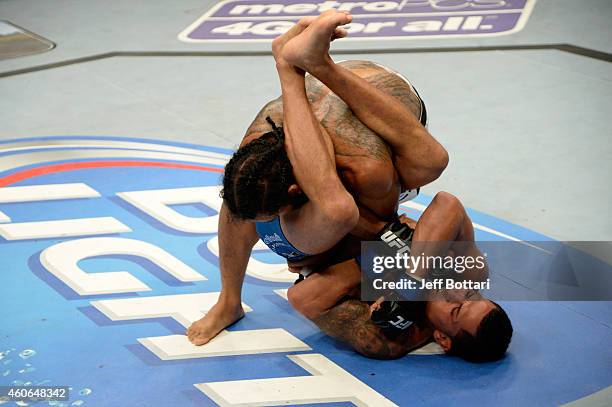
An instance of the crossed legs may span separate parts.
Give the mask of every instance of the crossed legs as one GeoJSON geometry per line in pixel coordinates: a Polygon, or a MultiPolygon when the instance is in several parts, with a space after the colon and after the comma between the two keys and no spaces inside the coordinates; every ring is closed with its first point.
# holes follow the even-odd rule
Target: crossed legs
{"type": "Polygon", "coordinates": [[[333,23],[333,16],[339,12],[333,10],[329,10],[316,19],[309,21],[306,29],[286,43],[283,49],[283,57],[287,62],[308,72],[318,79],[347,104],[360,121],[386,141],[392,149],[400,176],[404,189],[411,189],[422,186],[438,178],[448,163],[448,153],[428,132],[400,100],[382,91],[344,67],[333,62],[328,53],[330,42],[337,30],[333,23]]]}

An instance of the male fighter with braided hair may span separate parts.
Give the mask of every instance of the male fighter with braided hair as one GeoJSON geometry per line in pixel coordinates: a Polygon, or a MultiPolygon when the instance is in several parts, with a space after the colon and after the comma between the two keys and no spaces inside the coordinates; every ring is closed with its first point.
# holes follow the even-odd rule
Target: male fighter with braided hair
{"type": "Polygon", "coordinates": [[[266,213],[277,213],[281,207],[289,205],[297,208],[307,200],[304,194],[290,195],[288,187],[297,183],[285,149],[284,134],[269,117],[267,119],[273,130],[266,133],[239,149],[225,167],[225,188],[223,192],[224,201],[231,213],[238,214],[247,219],[253,219],[259,214],[266,213]],[[254,195],[262,199],[253,199],[254,195]],[[276,193],[267,193],[267,191],[275,191],[276,193]],[[233,178],[230,174],[234,174],[233,178]]]}
{"type": "MultiPolygon", "coordinates": [[[[336,265],[321,268],[309,278],[289,290],[289,301],[301,312],[320,326],[323,331],[350,344],[359,352],[370,357],[385,358],[398,357],[433,337],[449,354],[456,354],[472,361],[494,360],[504,355],[513,329],[506,314],[498,305],[486,300],[466,301],[467,295],[477,297],[477,293],[451,293],[460,298],[448,298],[449,293],[442,293],[442,297],[421,307],[386,301],[371,310],[367,304],[349,297],[359,286],[359,269],[354,260],[339,264],[336,257],[336,265]],[[389,328],[397,328],[395,319],[412,317],[416,324],[402,323],[398,333],[387,332],[389,328]]],[[[389,224],[371,218],[368,227],[394,237],[394,233],[418,251],[421,243],[433,240],[450,242],[446,249],[459,253],[463,250],[466,254],[480,253],[473,243],[473,231],[470,220],[458,200],[448,194],[437,194],[417,225],[405,219],[389,224]],[[457,240],[469,243],[456,247],[451,243],[457,240]],[[400,229],[408,233],[404,235],[400,229]]],[[[300,123],[295,113],[302,111],[306,120],[313,119],[304,90],[303,72],[287,63],[286,58],[313,73],[318,63],[308,68],[304,55],[289,57],[290,52],[275,52],[285,104],[285,123],[290,132],[300,123]],[[295,103],[287,95],[296,95],[303,104],[295,103]]],[[[334,20],[333,12],[328,12],[329,18],[322,16],[312,25],[313,29],[298,37],[306,46],[298,44],[297,48],[307,49],[318,43],[326,43],[317,38],[322,32],[328,41],[343,18],[334,20]]],[[[276,139],[261,144],[272,148],[274,153],[261,152],[266,160],[275,155],[282,158],[283,154],[277,147],[284,133],[268,118],[273,130],[261,137],[276,139]]],[[[236,187],[236,180],[226,174],[224,181],[224,198],[228,206],[239,213],[239,204],[228,197],[236,187]]],[[[244,182],[265,198],[268,194],[269,183],[258,179],[251,174],[246,175],[244,182]]],[[[287,240],[281,247],[270,246],[273,250],[288,258],[303,257],[287,240]]],[[[261,218],[269,215],[276,219],[275,210],[266,212],[263,205],[241,217],[261,218]]],[[[238,153],[229,165],[231,174],[245,165],[247,154],[238,153]]],[[[313,201],[321,191],[311,189],[307,196],[313,201]]],[[[197,331],[190,328],[190,340],[198,340],[197,331]]],[[[487,277],[479,270],[481,275],[470,276],[474,279],[487,277]]],[[[291,208],[283,207],[280,212],[291,213],[291,208]]],[[[311,122],[310,133],[317,127],[311,122]]],[[[260,149],[257,142],[252,149],[260,149]]],[[[267,162],[263,160],[250,159],[259,162],[267,162]]],[[[258,163],[254,168],[263,168],[258,163]]]]}
{"type": "MultiPolygon", "coordinates": [[[[220,212],[219,235],[222,290],[217,304],[200,320],[195,322],[188,330],[189,340],[198,345],[206,343],[226,327],[244,315],[241,305],[241,289],[251,249],[260,237],[270,236],[274,242],[273,250],[289,259],[307,259],[312,262],[318,261],[314,255],[324,253],[336,245],[349,232],[361,238],[373,238],[378,231],[370,228],[370,221],[382,219],[391,222],[395,219],[400,193],[415,189],[437,178],[447,165],[448,156],[445,150],[424,128],[426,115],[424,105],[414,89],[404,78],[377,64],[361,61],[338,63],[339,74],[335,77],[342,80],[350,74],[350,83],[337,83],[332,91],[313,76],[304,76],[304,72],[281,59],[280,55],[285,44],[308,27],[315,19],[305,18],[273,42],[273,48],[282,89],[282,97],[267,104],[258,115],[247,131],[240,148],[226,167],[223,184],[223,205],[220,212]],[[296,182],[285,176],[286,184],[277,189],[281,179],[270,168],[286,168],[291,165],[296,182]],[[286,157],[280,150],[270,120],[284,130],[286,157]],[[249,143],[261,138],[252,148],[249,143]],[[263,170],[265,177],[256,171],[263,170]]],[[[330,10],[316,19],[316,24],[332,27],[331,33],[323,42],[329,47],[330,37],[342,37],[347,33],[338,27],[351,21],[350,14],[330,10]]]]}

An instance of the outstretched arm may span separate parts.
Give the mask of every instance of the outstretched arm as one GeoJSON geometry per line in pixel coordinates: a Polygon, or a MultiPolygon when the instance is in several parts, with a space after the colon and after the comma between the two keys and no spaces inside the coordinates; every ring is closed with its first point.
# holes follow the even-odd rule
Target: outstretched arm
{"type": "MultiPolygon", "coordinates": [[[[293,167],[293,171],[297,182],[310,200],[299,209],[298,216],[289,219],[292,225],[286,232],[288,239],[300,250],[313,254],[320,253],[330,248],[354,228],[359,218],[358,208],[353,198],[342,184],[336,170],[332,142],[314,115],[306,94],[304,72],[280,58],[276,49],[275,54],[277,69],[282,91],[283,113],[283,121],[287,153],[293,167]],[[312,231],[315,233],[304,233],[304,231],[312,231]],[[292,234],[292,230],[300,232],[292,234]]],[[[344,24],[344,19],[339,18],[336,25],[344,24]]],[[[278,40],[282,41],[287,39],[281,36],[278,40]]],[[[277,45],[277,39],[273,47],[277,45]]]]}

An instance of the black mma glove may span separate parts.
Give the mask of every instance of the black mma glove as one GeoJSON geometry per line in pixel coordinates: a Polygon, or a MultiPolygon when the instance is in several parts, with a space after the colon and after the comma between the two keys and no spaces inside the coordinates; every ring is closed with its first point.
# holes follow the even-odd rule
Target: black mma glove
{"type": "Polygon", "coordinates": [[[402,254],[406,252],[410,253],[411,242],[414,232],[414,230],[409,225],[402,223],[399,219],[393,220],[395,221],[390,222],[383,227],[381,231],[377,234],[377,238],[398,254],[402,254]]]}

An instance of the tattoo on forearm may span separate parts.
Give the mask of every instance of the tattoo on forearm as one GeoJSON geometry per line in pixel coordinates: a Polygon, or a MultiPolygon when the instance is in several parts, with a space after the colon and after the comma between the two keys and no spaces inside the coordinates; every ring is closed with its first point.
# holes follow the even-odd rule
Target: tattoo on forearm
{"type": "Polygon", "coordinates": [[[400,343],[389,339],[383,333],[380,328],[371,321],[370,316],[369,308],[367,304],[355,299],[347,299],[331,309],[325,314],[314,319],[313,322],[326,334],[346,343],[352,347],[358,352],[369,357],[381,359],[390,359],[400,357],[406,354],[408,349],[400,343]]]}

